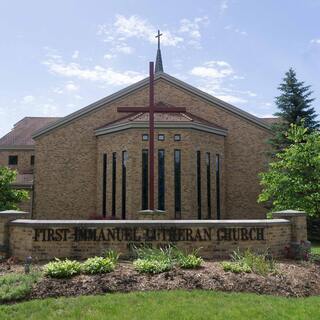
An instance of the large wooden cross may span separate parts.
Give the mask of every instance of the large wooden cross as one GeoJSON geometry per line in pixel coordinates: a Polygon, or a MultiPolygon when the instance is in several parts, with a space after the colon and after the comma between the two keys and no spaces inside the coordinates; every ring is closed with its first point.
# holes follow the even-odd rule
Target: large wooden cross
{"type": "Polygon", "coordinates": [[[136,112],[149,113],[149,177],[150,175],[149,182],[149,210],[153,211],[155,210],[154,203],[154,155],[155,157],[154,150],[154,130],[155,126],[154,121],[154,113],[177,113],[186,112],[186,108],[182,107],[159,108],[155,108],[154,99],[154,62],[149,62],[149,107],[118,107],[116,111],[121,112],[129,113],[136,112]]]}

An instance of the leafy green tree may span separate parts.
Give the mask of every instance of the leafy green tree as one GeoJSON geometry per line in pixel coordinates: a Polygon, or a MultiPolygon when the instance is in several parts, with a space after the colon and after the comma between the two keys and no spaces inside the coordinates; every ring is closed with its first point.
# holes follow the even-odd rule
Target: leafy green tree
{"type": "Polygon", "coordinates": [[[301,121],[304,120],[304,125],[310,132],[315,129],[319,128],[319,123],[316,119],[317,115],[312,105],[314,98],[311,98],[312,92],[309,86],[305,86],[303,82],[298,81],[294,70],[291,68],[286,73],[282,83],[278,87],[281,93],[279,96],[275,98],[275,102],[279,110],[274,115],[280,118],[278,123],[273,125],[272,128],[275,136],[270,141],[270,142],[275,152],[282,150],[290,144],[290,142],[285,134],[289,128],[290,124],[301,124],[301,121]]]}
{"type": "Polygon", "coordinates": [[[22,201],[28,199],[28,195],[27,191],[14,189],[11,184],[15,181],[16,176],[17,172],[6,167],[0,167],[0,211],[13,209],[14,210],[18,209],[18,204],[22,201]]]}
{"type": "Polygon", "coordinates": [[[291,124],[287,134],[288,140],[291,144],[281,152],[276,154],[275,161],[270,163],[268,171],[260,174],[261,182],[260,182],[263,187],[262,193],[259,195],[258,202],[271,202],[274,210],[279,210],[292,209],[305,211],[309,216],[320,217],[320,134],[317,130],[309,133],[307,127],[291,124]]]}

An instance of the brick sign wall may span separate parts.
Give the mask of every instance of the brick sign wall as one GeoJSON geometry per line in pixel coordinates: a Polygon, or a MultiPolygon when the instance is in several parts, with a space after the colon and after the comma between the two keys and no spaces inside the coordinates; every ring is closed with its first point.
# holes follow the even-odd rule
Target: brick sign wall
{"type": "Polygon", "coordinates": [[[202,221],[83,221],[18,220],[10,223],[10,254],[22,260],[29,255],[38,260],[47,260],[56,257],[61,258],[65,257],[81,259],[101,254],[108,249],[114,249],[121,253],[124,258],[132,254],[133,248],[145,245],[152,247],[159,247],[171,244],[188,251],[201,248],[199,254],[206,258],[227,257],[233,250],[249,248],[258,251],[269,249],[274,255],[279,256],[283,254],[285,246],[289,245],[291,240],[291,222],[283,219],[275,219],[271,220],[250,220],[202,221]]]}

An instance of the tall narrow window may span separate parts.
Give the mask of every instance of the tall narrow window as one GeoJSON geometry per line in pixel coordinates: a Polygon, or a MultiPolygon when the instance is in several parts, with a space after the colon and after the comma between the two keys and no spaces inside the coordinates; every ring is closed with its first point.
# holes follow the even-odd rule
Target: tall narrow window
{"type": "Polygon", "coordinates": [[[106,187],[107,179],[107,154],[103,154],[102,161],[102,182],[102,216],[105,217],[106,217],[106,195],[107,185],[106,187]]]}
{"type": "Polygon", "coordinates": [[[196,163],[197,167],[196,181],[197,183],[197,203],[198,219],[201,219],[201,152],[199,151],[198,150],[196,155],[197,157],[196,163]]]}
{"type": "Polygon", "coordinates": [[[220,165],[221,167],[220,155],[218,154],[216,154],[216,203],[217,213],[217,217],[218,221],[221,217],[221,215],[220,208],[221,210],[220,197],[220,165]]]}
{"type": "Polygon", "coordinates": [[[31,155],[30,160],[30,165],[33,166],[34,166],[35,160],[35,156],[33,155],[31,155]]]}
{"type": "Polygon", "coordinates": [[[174,189],[175,209],[175,218],[180,220],[181,216],[181,150],[175,149],[174,152],[174,189]]]}
{"type": "Polygon", "coordinates": [[[112,155],[112,217],[115,217],[116,215],[116,155],[115,151],[112,155]]]}
{"type": "Polygon", "coordinates": [[[159,149],[161,150],[158,150],[158,209],[161,210],[165,210],[165,152],[163,149],[159,149]]]}
{"type": "Polygon", "coordinates": [[[147,210],[148,208],[148,151],[147,149],[143,149],[142,152],[142,206],[141,204],[142,210],[147,210]]]}
{"type": "Polygon", "coordinates": [[[210,154],[208,151],[206,154],[206,162],[207,180],[207,205],[208,215],[208,219],[211,219],[211,163],[210,154]]]}
{"type": "Polygon", "coordinates": [[[127,165],[128,155],[127,151],[123,151],[122,154],[122,219],[126,219],[126,183],[127,169],[127,165]]]}

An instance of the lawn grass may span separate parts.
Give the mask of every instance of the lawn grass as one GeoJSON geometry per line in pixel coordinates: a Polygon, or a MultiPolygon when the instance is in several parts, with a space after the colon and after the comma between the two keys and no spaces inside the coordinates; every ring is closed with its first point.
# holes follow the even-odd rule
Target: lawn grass
{"type": "Polygon", "coordinates": [[[320,242],[312,242],[311,247],[311,253],[314,254],[320,255],[320,242]]]}
{"type": "Polygon", "coordinates": [[[289,298],[240,293],[225,293],[195,290],[193,291],[181,291],[135,292],[127,294],[108,294],[104,296],[85,296],[74,298],[65,298],[37,300],[11,305],[0,306],[0,320],[13,319],[17,320],[56,319],[109,319],[134,320],[153,319],[157,320],[164,319],[182,319],[186,320],[209,319],[239,319],[270,319],[311,320],[320,318],[320,297],[298,298],[289,298]]]}
{"type": "Polygon", "coordinates": [[[6,302],[14,300],[14,301],[25,298],[31,291],[33,285],[37,280],[40,276],[40,273],[31,273],[29,274],[9,274],[0,276],[0,302],[6,302]]]}

